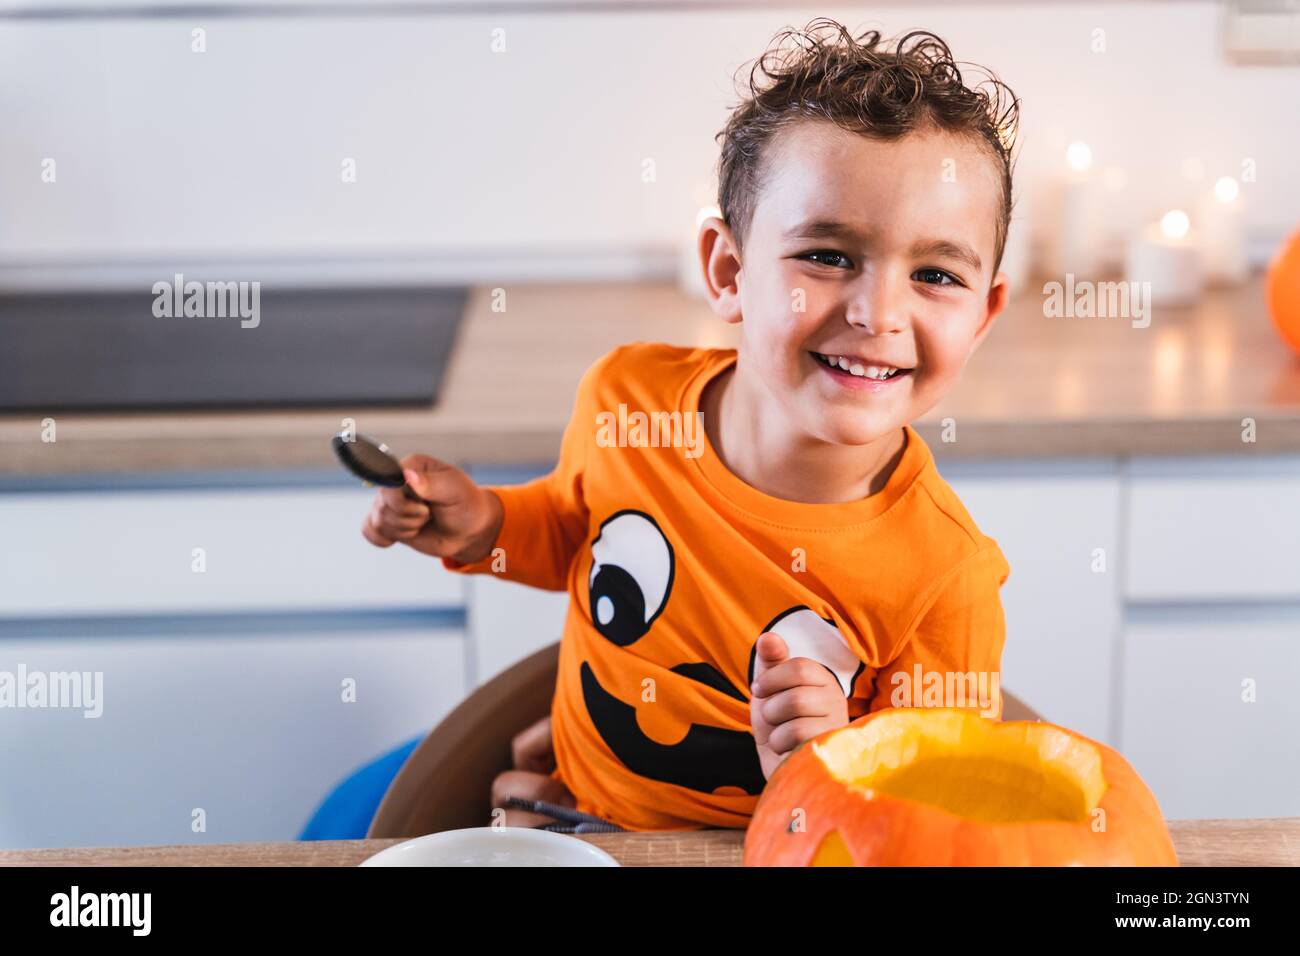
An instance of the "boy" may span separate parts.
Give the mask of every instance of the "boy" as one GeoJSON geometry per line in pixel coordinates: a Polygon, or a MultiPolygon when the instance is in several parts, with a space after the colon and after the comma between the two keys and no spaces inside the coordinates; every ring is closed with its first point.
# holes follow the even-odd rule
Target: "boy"
{"type": "MultiPolygon", "coordinates": [[[[840,24],[819,19],[762,58],[722,136],[719,217],[702,223],[698,244],[712,308],[726,321],[741,325],[738,351],[629,344],[601,358],[583,377],[555,471],[523,486],[479,488],[461,470],[418,454],[404,460],[408,481],[430,506],[381,490],[363,534],[375,545],[407,544],[462,572],[499,571],[504,578],[571,593],[551,717],[516,740],[516,769],[497,778],[492,801],[501,808],[510,796],[548,800],[635,830],[745,825],[767,777],[799,743],[885,707],[924,703],[909,696],[910,682],[929,673],[993,675],[994,697],[1004,636],[999,590],[1010,570],[995,542],[978,531],[910,424],[948,392],[1006,302],[1007,286],[999,267],[1010,215],[1013,104],[999,115],[999,98],[967,89],[941,39],[913,33],[888,49],[873,31],[855,40],[840,24]],[[611,416],[703,425],[696,442],[611,440],[611,416]]],[[[506,821],[527,826],[550,818],[510,810],[506,821]]]]}

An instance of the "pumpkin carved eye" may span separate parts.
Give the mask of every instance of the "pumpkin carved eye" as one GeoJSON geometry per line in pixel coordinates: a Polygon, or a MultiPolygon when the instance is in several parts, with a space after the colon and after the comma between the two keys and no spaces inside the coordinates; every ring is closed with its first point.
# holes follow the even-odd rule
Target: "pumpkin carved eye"
{"type": "Polygon", "coordinates": [[[605,521],[592,545],[592,563],[589,578],[589,606],[593,624],[604,637],[619,646],[628,646],[643,636],[666,605],[671,589],[674,571],[674,552],[654,519],[640,511],[626,510],[617,513],[605,521]]]}

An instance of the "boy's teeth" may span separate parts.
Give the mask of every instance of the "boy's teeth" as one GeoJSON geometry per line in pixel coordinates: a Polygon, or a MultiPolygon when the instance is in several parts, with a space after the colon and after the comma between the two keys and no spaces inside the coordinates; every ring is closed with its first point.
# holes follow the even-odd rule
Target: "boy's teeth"
{"type": "Polygon", "coordinates": [[[827,363],[858,377],[865,377],[876,380],[888,379],[895,370],[891,367],[867,366],[852,361],[846,356],[831,356],[823,356],[827,363]]]}

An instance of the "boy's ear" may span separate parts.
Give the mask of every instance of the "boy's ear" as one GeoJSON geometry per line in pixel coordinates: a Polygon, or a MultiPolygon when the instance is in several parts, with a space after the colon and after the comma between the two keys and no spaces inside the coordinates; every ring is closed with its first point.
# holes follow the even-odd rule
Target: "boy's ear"
{"type": "Polygon", "coordinates": [[[714,312],[729,323],[737,323],[741,321],[739,282],[741,263],[731,230],[720,217],[710,216],[702,220],[697,238],[698,251],[702,262],[704,283],[710,305],[714,312]]]}
{"type": "Polygon", "coordinates": [[[1006,272],[998,272],[992,282],[986,297],[985,312],[983,319],[973,338],[968,356],[972,355],[986,337],[998,315],[1004,310],[1009,298],[1009,280],[1006,272]]]}

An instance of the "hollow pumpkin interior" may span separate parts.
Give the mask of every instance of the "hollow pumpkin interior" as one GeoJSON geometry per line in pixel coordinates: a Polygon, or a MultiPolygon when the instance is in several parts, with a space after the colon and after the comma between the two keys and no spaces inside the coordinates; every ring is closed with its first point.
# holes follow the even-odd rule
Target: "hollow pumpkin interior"
{"type": "Polygon", "coordinates": [[[858,725],[851,725],[811,747],[835,780],[867,797],[880,794],[937,807],[968,820],[1000,824],[1036,821],[1088,822],[1107,788],[1097,747],[1056,727],[1030,722],[997,722],[967,711],[899,707],[858,725]]]}

